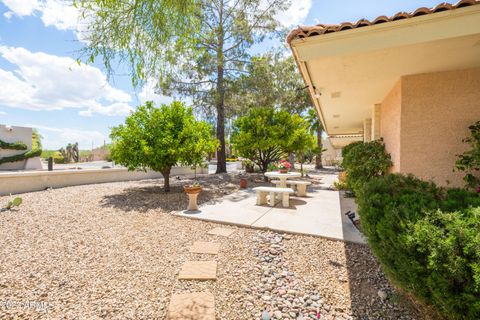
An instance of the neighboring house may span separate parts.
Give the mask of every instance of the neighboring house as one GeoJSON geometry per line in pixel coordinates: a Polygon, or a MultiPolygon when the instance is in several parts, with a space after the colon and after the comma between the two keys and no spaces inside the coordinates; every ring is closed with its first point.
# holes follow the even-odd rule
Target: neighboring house
{"type": "Polygon", "coordinates": [[[383,138],[394,163],[392,172],[412,173],[423,179],[431,179],[440,184],[462,185],[462,174],[452,170],[458,154],[462,153],[466,147],[461,140],[469,135],[468,126],[480,119],[480,0],[463,0],[454,5],[443,3],[432,9],[421,8],[412,13],[400,12],[391,17],[382,16],[370,21],[364,19],[354,23],[345,22],[339,25],[318,25],[310,27],[299,27],[291,31],[287,39],[327,133],[334,147],[341,147],[352,141],[362,139],[366,141],[383,138]]]}

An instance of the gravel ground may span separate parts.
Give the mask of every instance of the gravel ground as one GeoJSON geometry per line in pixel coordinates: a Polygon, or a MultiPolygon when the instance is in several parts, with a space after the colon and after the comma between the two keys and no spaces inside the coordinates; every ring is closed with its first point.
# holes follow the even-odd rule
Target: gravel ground
{"type": "MultiPolygon", "coordinates": [[[[187,182],[173,178],[171,194],[162,193],[158,180],[80,186],[23,194],[23,203],[20,208],[0,212],[0,319],[164,319],[171,294],[191,291],[208,290],[215,295],[217,319],[260,319],[262,312],[267,312],[275,319],[295,319],[301,314],[306,318],[320,312],[322,319],[419,319],[410,306],[391,288],[367,247],[312,237],[281,234],[244,228],[232,227],[237,231],[228,239],[205,234],[217,224],[174,216],[168,212],[185,208],[188,201],[180,187],[187,182]],[[185,260],[208,260],[213,256],[189,253],[188,248],[193,242],[207,240],[222,242],[220,254],[212,259],[218,260],[218,281],[201,282],[176,280],[176,275],[185,260]]],[[[200,177],[204,189],[198,202],[219,201],[222,196],[237,190],[238,178],[232,175],[200,177]]],[[[261,184],[261,177],[251,176],[250,185],[261,184]]],[[[10,197],[0,197],[0,205],[4,205],[10,197]]]]}

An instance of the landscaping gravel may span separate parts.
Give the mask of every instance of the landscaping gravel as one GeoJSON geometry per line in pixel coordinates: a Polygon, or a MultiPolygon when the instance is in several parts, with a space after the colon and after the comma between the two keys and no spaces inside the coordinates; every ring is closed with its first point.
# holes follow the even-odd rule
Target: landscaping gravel
{"type": "MultiPolygon", "coordinates": [[[[217,319],[261,319],[262,312],[267,312],[274,319],[296,319],[300,314],[315,319],[317,311],[326,319],[420,319],[411,307],[389,284],[367,247],[319,238],[234,227],[235,233],[228,238],[206,234],[218,224],[174,216],[169,212],[186,208],[188,200],[180,187],[190,181],[183,178],[179,180],[172,178],[172,192],[164,194],[159,180],[153,180],[80,186],[23,194],[23,205],[13,210],[0,212],[0,318],[51,319],[164,319],[172,293],[210,291],[215,297],[217,319]],[[218,262],[217,281],[196,281],[178,280],[177,275],[183,263],[188,260],[213,260],[218,262]],[[222,243],[218,256],[189,253],[189,247],[196,241],[210,241],[222,243]]],[[[238,176],[229,175],[198,177],[204,188],[198,202],[220,201],[221,197],[238,189],[238,176]]],[[[249,185],[262,184],[261,177],[251,176],[249,185]]],[[[4,205],[12,197],[0,197],[0,206],[4,205]]]]}

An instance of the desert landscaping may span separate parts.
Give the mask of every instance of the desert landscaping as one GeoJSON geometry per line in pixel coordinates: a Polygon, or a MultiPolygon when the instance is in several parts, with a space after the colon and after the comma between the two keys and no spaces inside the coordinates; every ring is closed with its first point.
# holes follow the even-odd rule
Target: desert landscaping
{"type": "MultiPolygon", "coordinates": [[[[287,234],[221,225],[174,216],[171,212],[184,209],[188,200],[180,187],[187,178],[172,184],[172,191],[168,194],[160,192],[159,180],[79,186],[48,190],[22,195],[24,204],[15,210],[0,212],[0,271],[3,275],[0,281],[0,297],[11,306],[4,309],[4,316],[25,318],[58,318],[163,319],[167,313],[170,296],[175,293],[207,291],[215,295],[216,318],[221,319],[246,319],[259,318],[265,309],[276,319],[296,319],[300,313],[314,320],[318,310],[324,319],[359,319],[368,315],[369,319],[415,319],[415,313],[389,284],[367,246],[328,240],[316,237],[287,234]],[[188,253],[193,241],[219,241],[221,245],[217,260],[217,279],[213,281],[187,281],[176,279],[182,263],[189,259],[208,260],[210,255],[188,253]],[[229,238],[207,235],[208,231],[218,226],[233,229],[234,233],[229,238]],[[29,307],[15,306],[15,302],[26,301],[38,303],[29,307]]],[[[198,201],[218,201],[221,197],[238,189],[238,175],[228,175],[199,177],[205,189],[198,201]]]]}

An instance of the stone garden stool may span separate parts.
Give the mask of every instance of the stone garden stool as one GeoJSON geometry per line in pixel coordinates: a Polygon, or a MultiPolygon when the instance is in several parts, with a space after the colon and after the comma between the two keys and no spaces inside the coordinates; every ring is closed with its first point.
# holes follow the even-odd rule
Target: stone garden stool
{"type": "MultiPolygon", "coordinates": [[[[290,186],[295,186],[297,191],[297,195],[301,197],[305,197],[307,196],[306,191],[308,185],[311,185],[311,182],[307,181],[300,181],[288,180],[287,179],[286,184],[290,186]]],[[[282,181],[278,180],[273,180],[272,183],[274,183],[276,185],[280,185],[282,181]]]]}
{"type": "Polygon", "coordinates": [[[295,192],[292,188],[286,188],[264,187],[256,187],[252,189],[257,192],[257,205],[267,204],[267,194],[270,194],[269,201],[270,206],[275,206],[275,194],[280,194],[282,199],[282,207],[289,207],[289,195],[295,192]]]}

